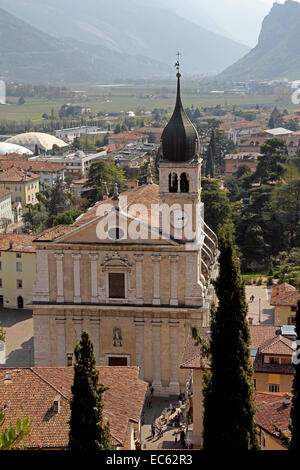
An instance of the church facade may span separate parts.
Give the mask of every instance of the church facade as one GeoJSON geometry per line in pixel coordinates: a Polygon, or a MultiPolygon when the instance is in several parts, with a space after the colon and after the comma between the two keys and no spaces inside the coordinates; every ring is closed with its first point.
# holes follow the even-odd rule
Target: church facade
{"type": "Polygon", "coordinates": [[[159,185],[153,184],[150,171],[146,184],[119,195],[117,186],[113,195],[97,203],[75,221],[73,225],[55,227],[44,232],[35,239],[37,259],[37,278],[33,300],[35,366],[71,366],[74,347],[83,330],[88,331],[93,342],[97,365],[137,365],[140,369],[140,378],[152,383],[156,395],[177,394],[185,389],[187,372],[179,368],[184,348],[191,326],[208,326],[210,308],[215,296],[211,281],[216,275],[217,237],[203,221],[204,208],[201,199],[201,159],[199,153],[199,138],[196,130],[183,111],[180,95],[180,74],[178,74],[177,99],[173,115],[163,133],[159,159],[159,185]]]}

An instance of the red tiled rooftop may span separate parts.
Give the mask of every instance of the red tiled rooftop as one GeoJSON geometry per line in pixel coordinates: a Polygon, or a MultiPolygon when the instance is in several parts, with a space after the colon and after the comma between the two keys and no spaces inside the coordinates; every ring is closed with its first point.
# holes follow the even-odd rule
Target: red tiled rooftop
{"type": "Polygon", "coordinates": [[[34,180],[38,179],[39,177],[38,175],[13,166],[14,167],[7,168],[0,172],[0,182],[22,182],[34,180]]]}
{"type": "Polygon", "coordinates": [[[33,246],[33,241],[36,237],[34,235],[18,234],[0,234],[0,251],[23,252],[36,252],[34,244],[33,246]]]}
{"type": "Polygon", "coordinates": [[[287,403],[291,398],[291,394],[282,393],[255,392],[257,410],[256,415],[256,421],[257,425],[275,437],[278,437],[278,433],[275,428],[274,424],[290,437],[290,433],[289,429],[290,419],[291,403],[287,403]]]}
{"type": "MultiPolygon", "coordinates": [[[[15,422],[18,417],[24,418],[28,416],[31,422],[31,431],[22,443],[28,448],[41,448],[46,449],[65,448],[68,444],[68,439],[70,412],[69,401],[71,397],[71,386],[73,382],[74,371],[73,367],[34,368],[21,369],[0,369],[0,392],[1,404],[5,409],[6,422],[15,422]],[[54,413],[52,409],[54,399],[60,397],[60,413],[54,413]],[[5,380],[8,373],[12,373],[11,380],[5,380]]],[[[104,410],[104,419],[109,422],[113,445],[124,445],[129,421],[138,422],[143,408],[148,383],[141,381],[138,377],[138,367],[98,367],[99,375],[99,382],[110,388],[103,394],[104,410]]]]}
{"type": "Polygon", "coordinates": [[[60,171],[65,169],[65,166],[61,164],[53,162],[32,161],[24,160],[6,160],[1,163],[1,169],[5,170],[12,167],[27,171],[39,173],[40,172],[55,172],[60,171]]]}
{"type": "Polygon", "coordinates": [[[272,294],[270,304],[276,306],[276,305],[285,306],[297,306],[297,301],[300,300],[300,294],[295,287],[289,284],[285,283],[280,285],[274,286],[272,290],[272,294]]]}

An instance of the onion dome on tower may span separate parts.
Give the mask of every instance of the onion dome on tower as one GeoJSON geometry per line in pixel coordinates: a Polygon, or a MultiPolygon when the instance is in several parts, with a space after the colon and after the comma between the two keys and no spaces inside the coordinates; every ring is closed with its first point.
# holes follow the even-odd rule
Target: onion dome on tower
{"type": "MultiPolygon", "coordinates": [[[[175,108],[172,117],[162,133],[161,142],[160,157],[162,160],[177,163],[196,161],[198,161],[200,148],[199,137],[198,133],[195,127],[191,122],[185,112],[182,105],[180,93],[180,79],[181,75],[178,70],[177,77],[177,96],[175,108]]],[[[179,62],[177,62],[176,67],[179,68],[179,62]]]]}

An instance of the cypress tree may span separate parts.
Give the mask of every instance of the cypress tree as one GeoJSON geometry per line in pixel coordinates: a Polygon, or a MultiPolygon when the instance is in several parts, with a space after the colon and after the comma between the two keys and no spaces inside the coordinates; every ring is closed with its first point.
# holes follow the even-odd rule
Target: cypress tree
{"type": "Polygon", "coordinates": [[[259,449],[257,430],[255,422],[255,406],[253,376],[253,371],[250,361],[250,334],[247,319],[247,306],[244,285],[241,277],[239,263],[233,245],[231,233],[228,227],[223,227],[220,233],[220,255],[219,259],[220,269],[218,278],[215,283],[216,292],[219,302],[218,307],[212,312],[210,346],[209,344],[211,367],[210,373],[206,378],[204,390],[204,423],[203,446],[204,450],[232,451],[245,450],[255,450],[259,449]]]}
{"type": "Polygon", "coordinates": [[[98,383],[98,372],[96,368],[93,349],[93,345],[87,333],[83,332],[81,336],[81,340],[75,349],[74,381],[71,389],[72,393],[72,399],[70,404],[71,410],[69,440],[69,449],[73,451],[89,451],[108,450],[112,449],[110,438],[109,424],[105,424],[103,418],[103,410],[102,395],[107,389],[103,385],[98,383]]]}
{"type": "Polygon", "coordinates": [[[206,177],[211,176],[209,177],[214,178],[214,160],[213,151],[211,146],[209,146],[207,153],[206,165],[205,170],[205,175],[206,177]]]}
{"type": "MultiPolygon", "coordinates": [[[[297,349],[294,360],[295,374],[293,382],[292,395],[293,393],[292,401],[291,416],[291,422],[290,429],[292,436],[289,448],[290,451],[295,452],[299,451],[300,445],[300,362],[298,363],[300,359],[299,353],[300,344],[297,349]]],[[[300,340],[300,301],[298,301],[298,305],[296,315],[296,328],[297,340],[300,340]]]]}

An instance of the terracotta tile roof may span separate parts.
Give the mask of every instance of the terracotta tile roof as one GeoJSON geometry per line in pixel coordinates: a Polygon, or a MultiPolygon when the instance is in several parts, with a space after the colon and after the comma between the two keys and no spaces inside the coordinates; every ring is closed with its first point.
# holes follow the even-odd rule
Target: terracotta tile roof
{"type": "Polygon", "coordinates": [[[1,163],[1,167],[4,171],[9,168],[14,167],[23,170],[29,171],[35,173],[39,173],[48,172],[46,173],[57,172],[63,170],[65,170],[65,166],[61,164],[52,162],[33,161],[23,160],[17,160],[19,161],[11,160],[6,160],[1,163]]]}
{"type": "Polygon", "coordinates": [[[256,421],[257,425],[268,432],[275,437],[279,437],[275,429],[274,424],[290,437],[290,433],[289,428],[290,420],[291,402],[287,402],[291,400],[291,394],[283,393],[279,393],[255,392],[257,410],[256,415],[256,421]]]}
{"type": "Polygon", "coordinates": [[[25,171],[19,168],[13,167],[11,167],[1,172],[0,173],[0,182],[23,182],[28,181],[35,180],[39,178],[37,174],[32,173],[28,171],[25,171]]]}
{"type": "MultiPolygon", "coordinates": [[[[73,367],[55,367],[50,368],[0,369],[0,408],[5,408],[6,421],[15,423],[18,416],[23,418],[29,416],[31,423],[31,433],[24,439],[23,444],[29,448],[65,448],[68,443],[68,439],[70,412],[69,401],[71,397],[71,389],[74,371],[73,367]],[[52,408],[55,397],[60,397],[60,413],[54,413],[52,408]],[[5,380],[8,373],[12,373],[11,380],[5,380]]],[[[141,414],[148,384],[138,379],[138,367],[98,367],[99,375],[99,381],[110,388],[103,394],[104,410],[104,419],[109,421],[113,445],[124,445],[129,421],[138,422],[141,414]]]]}
{"type": "Polygon", "coordinates": [[[71,183],[74,184],[81,185],[86,183],[88,179],[86,178],[81,178],[83,179],[75,180],[71,183]]]}
{"type": "Polygon", "coordinates": [[[294,350],[292,346],[294,342],[290,339],[280,335],[277,335],[277,336],[267,340],[259,348],[261,353],[265,354],[274,355],[272,354],[279,355],[286,355],[291,356],[289,355],[293,354],[294,350]]]}
{"type": "MultiPolygon", "coordinates": [[[[291,356],[294,351],[291,346],[292,340],[285,337],[281,337],[276,334],[279,330],[278,327],[272,326],[261,326],[251,325],[249,327],[251,340],[250,349],[252,353],[251,356],[251,362],[255,372],[260,372],[286,374],[294,374],[294,364],[272,364],[264,362],[264,353],[260,350],[261,346],[266,348],[271,347],[266,354],[283,355],[291,356]]],[[[195,346],[195,341],[190,335],[186,343],[180,367],[186,369],[199,369],[200,365],[201,351],[199,346],[195,346]]],[[[209,327],[201,327],[199,330],[201,335],[208,340],[209,334],[209,327]]],[[[205,364],[208,368],[209,366],[206,358],[205,364]]]]}
{"type": "Polygon", "coordinates": [[[284,284],[278,285],[273,287],[272,292],[270,304],[276,306],[276,305],[287,306],[297,306],[297,301],[300,300],[300,294],[295,287],[289,284],[285,283],[284,284]]]}
{"type": "Polygon", "coordinates": [[[125,144],[119,143],[114,143],[116,144],[111,144],[101,147],[102,148],[107,151],[107,154],[121,150],[125,147],[125,144]]]}
{"type": "MultiPolygon", "coordinates": [[[[159,228],[159,187],[155,184],[151,184],[147,185],[143,185],[120,194],[120,207],[123,211],[127,211],[129,215],[136,217],[140,220],[149,223],[150,221],[151,209],[152,209],[151,225],[155,228],[159,228]],[[130,207],[137,204],[143,204],[147,209],[147,214],[136,214],[135,207],[130,207]]],[[[97,203],[84,214],[72,225],[64,226],[64,225],[55,227],[44,231],[41,235],[36,238],[36,241],[50,241],[54,240],[77,227],[79,227],[97,218],[97,211],[101,205],[109,204],[113,204],[113,200],[110,198],[108,199],[97,203]]]]}
{"type": "Polygon", "coordinates": [[[36,250],[32,240],[36,239],[34,235],[18,234],[0,234],[0,251],[21,252],[35,252],[36,250]]]}
{"type": "Polygon", "coordinates": [[[50,241],[54,240],[59,237],[72,230],[72,226],[70,225],[60,225],[45,230],[39,235],[35,237],[34,241],[50,241]]]}
{"type": "Polygon", "coordinates": [[[137,140],[142,138],[145,136],[136,133],[130,132],[121,132],[123,133],[114,134],[109,136],[109,139],[124,141],[125,140],[137,140]]]}

